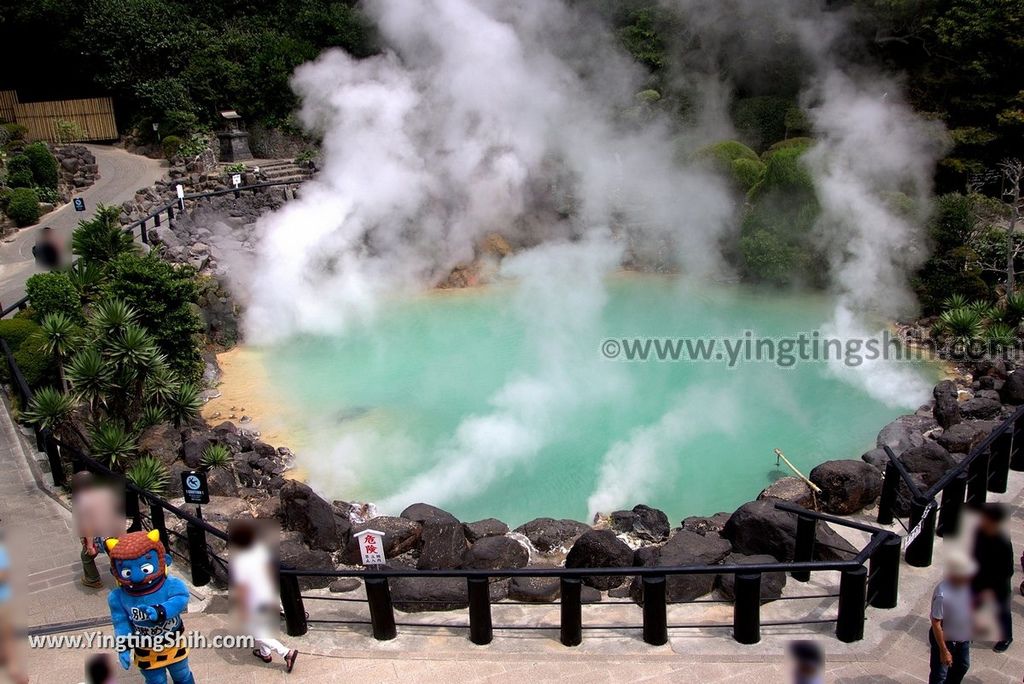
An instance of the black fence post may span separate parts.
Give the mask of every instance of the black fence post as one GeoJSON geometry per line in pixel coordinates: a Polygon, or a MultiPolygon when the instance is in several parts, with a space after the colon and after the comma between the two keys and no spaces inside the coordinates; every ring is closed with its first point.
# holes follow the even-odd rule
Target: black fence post
{"type": "Polygon", "coordinates": [[[126,517],[128,517],[130,521],[128,532],[135,532],[143,529],[141,517],[139,496],[137,492],[129,487],[126,486],[124,496],[126,517]]]}
{"type": "Polygon", "coordinates": [[[666,595],[666,578],[662,576],[645,576],[641,579],[643,591],[643,638],[646,643],[653,645],[664,645],[668,641],[666,595]]]}
{"type": "Polygon", "coordinates": [[[836,635],[839,640],[848,643],[861,640],[864,632],[865,610],[865,596],[867,572],[866,568],[862,565],[841,572],[840,591],[836,635]]]}
{"type": "Polygon", "coordinates": [[[157,530],[166,552],[170,552],[170,545],[167,533],[165,519],[164,511],[158,499],[154,498],[150,503],[150,514],[152,525],[152,529],[157,530]]]}
{"type": "Polygon", "coordinates": [[[467,577],[468,587],[469,614],[470,626],[470,639],[473,644],[480,645],[487,645],[493,640],[493,630],[489,590],[489,578],[485,577],[467,577]]]}
{"type": "Polygon", "coordinates": [[[387,577],[366,577],[365,585],[374,639],[380,640],[391,640],[397,637],[397,631],[389,586],[387,577]]]}
{"type": "MultiPolygon", "coordinates": [[[[34,434],[36,442],[37,450],[41,452],[45,451],[45,443],[44,439],[43,432],[37,425],[34,429],[34,434]]],[[[29,400],[27,398],[24,403],[27,404],[29,400]]]]}
{"type": "Polygon", "coordinates": [[[1010,450],[1012,439],[1010,435],[1003,433],[994,440],[990,452],[989,468],[987,488],[989,492],[998,493],[1005,493],[1007,488],[1010,460],[1010,450]]]}
{"type": "Polygon", "coordinates": [[[147,223],[145,219],[142,219],[139,225],[141,241],[146,244],[148,244],[148,240],[146,224],[147,223]]]}
{"type": "Polygon", "coordinates": [[[307,633],[308,629],[304,605],[297,575],[279,573],[280,597],[285,616],[286,631],[289,636],[301,636],[307,633]]]}
{"type": "Polygon", "coordinates": [[[911,534],[918,529],[916,537],[908,542],[905,554],[906,563],[915,567],[927,567],[931,565],[935,531],[936,518],[934,502],[923,498],[915,497],[911,504],[910,525],[911,534]]]}
{"type": "Polygon", "coordinates": [[[952,480],[942,493],[942,501],[937,524],[937,533],[939,537],[953,536],[958,533],[965,496],[967,483],[967,472],[962,472],[952,480]]]}
{"type": "Polygon", "coordinates": [[[52,476],[53,485],[56,487],[61,487],[65,486],[66,482],[65,472],[58,448],[57,444],[50,430],[45,430],[41,432],[43,438],[44,446],[52,476]]]}
{"type": "Polygon", "coordinates": [[[174,204],[172,203],[167,206],[167,213],[168,219],[169,221],[174,219],[175,213],[174,208],[174,204]]]}
{"type": "Polygon", "coordinates": [[[978,506],[986,502],[987,496],[989,469],[989,452],[987,451],[977,454],[968,467],[968,476],[966,500],[969,505],[978,506]]]}
{"type": "Polygon", "coordinates": [[[1024,418],[1019,418],[1008,428],[1011,435],[1010,458],[1010,468],[1016,471],[1024,471],[1024,418]]]}
{"type": "MultiPolygon", "coordinates": [[[[808,562],[813,560],[817,519],[811,516],[799,514],[797,518],[797,527],[793,562],[808,562]]],[[[791,572],[792,579],[802,582],[807,582],[810,578],[810,572],[805,570],[791,572]]]]}
{"type": "Polygon", "coordinates": [[[576,646],[582,642],[582,619],[581,596],[582,583],[580,579],[575,577],[561,577],[560,582],[560,604],[561,616],[560,633],[561,643],[566,646],[576,646]]]}
{"type": "Polygon", "coordinates": [[[736,573],[734,588],[734,608],[733,631],[734,639],[740,644],[757,644],[760,639],[761,573],[736,573]]]}
{"type": "Polygon", "coordinates": [[[192,579],[192,583],[196,586],[205,586],[210,582],[211,576],[207,552],[206,533],[204,528],[190,521],[186,522],[186,528],[192,579]]]}
{"type": "Polygon", "coordinates": [[[893,534],[887,536],[877,549],[870,559],[870,569],[868,583],[868,594],[870,598],[870,605],[875,608],[888,609],[896,607],[898,602],[899,573],[900,569],[902,539],[897,535],[893,534]]]}
{"type": "Polygon", "coordinates": [[[888,461],[884,473],[883,487],[880,496],[876,522],[881,525],[890,525],[894,522],[895,516],[895,506],[897,498],[900,479],[900,473],[896,466],[890,461],[888,461]]]}

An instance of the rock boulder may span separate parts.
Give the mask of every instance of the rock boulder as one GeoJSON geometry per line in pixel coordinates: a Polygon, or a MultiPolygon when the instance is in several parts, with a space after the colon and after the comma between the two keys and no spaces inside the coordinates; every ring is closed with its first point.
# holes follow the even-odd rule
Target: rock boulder
{"type": "MultiPolygon", "coordinates": [[[[734,512],[725,526],[723,536],[731,541],[733,550],[746,555],[769,554],[783,561],[793,560],[795,547],[797,516],[792,513],[776,509],[772,500],[747,502],[734,512]]],[[[826,523],[818,522],[814,557],[819,560],[847,560],[858,551],[826,523]]]]}
{"type": "MultiPolygon", "coordinates": [[[[631,567],[635,553],[610,530],[588,530],[576,540],[566,557],[565,566],[569,568],[631,567]]],[[[621,585],[626,576],[588,576],[583,579],[583,583],[598,589],[605,590],[621,585]]]]}
{"type": "Polygon", "coordinates": [[[535,549],[542,553],[550,553],[569,548],[582,534],[591,529],[588,525],[572,520],[565,519],[559,520],[548,518],[538,518],[517,527],[514,531],[522,534],[528,538],[535,549]]]}
{"type": "Polygon", "coordinates": [[[881,492],[882,480],[881,475],[877,469],[864,461],[849,459],[840,459],[825,462],[817,466],[810,472],[809,479],[821,488],[821,502],[826,512],[839,515],[848,515],[859,511],[876,500],[881,492]]]}
{"type": "Polygon", "coordinates": [[[279,495],[281,503],[281,514],[285,527],[301,532],[304,540],[311,548],[327,551],[334,551],[344,548],[349,538],[350,523],[336,515],[330,503],[319,496],[306,484],[293,480],[286,480],[281,488],[279,495]]]}

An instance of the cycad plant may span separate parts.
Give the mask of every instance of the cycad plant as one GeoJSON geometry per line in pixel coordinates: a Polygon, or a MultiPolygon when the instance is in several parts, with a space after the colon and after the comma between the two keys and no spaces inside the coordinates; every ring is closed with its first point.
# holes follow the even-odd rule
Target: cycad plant
{"type": "Polygon", "coordinates": [[[89,442],[91,446],[93,456],[103,461],[113,470],[119,470],[136,454],[137,446],[133,435],[121,425],[113,421],[105,421],[94,428],[90,435],[89,442]]]}
{"type": "Polygon", "coordinates": [[[53,358],[56,363],[62,389],[67,391],[68,387],[64,365],[68,357],[75,347],[78,339],[78,329],[71,317],[62,312],[54,312],[45,316],[40,324],[44,338],[43,351],[48,355],[53,358]]]}
{"type": "Polygon", "coordinates": [[[199,388],[191,382],[181,382],[167,404],[166,408],[170,418],[177,428],[197,416],[202,405],[199,388]]]}
{"type": "Polygon", "coordinates": [[[967,307],[970,301],[962,294],[956,293],[945,299],[942,304],[943,310],[949,310],[967,307]]]}
{"type": "Polygon", "coordinates": [[[940,317],[940,321],[943,332],[954,345],[969,345],[979,340],[985,329],[983,317],[976,310],[966,307],[961,307],[944,312],[940,317]]]}
{"type": "Polygon", "coordinates": [[[126,479],[140,489],[158,495],[163,494],[169,480],[169,473],[167,468],[162,462],[150,456],[145,456],[140,458],[126,470],[126,479]]]}
{"type": "Polygon", "coordinates": [[[1024,292],[1018,291],[1006,296],[1004,303],[1004,321],[1011,326],[1018,327],[1024,319],[1024,292]]]}
{"type": "Polygon", "coordinates": [[[136,249],[132,234],[124,230],[120,223],[121,207],[99,205],[93,219],[80,221],[72,236],[71,246],[73,252],[83,260],[96,265],[108,263],[119,255],[136,249]]]}
{"type": "Polygon", "coordinates": [[[231,452],[225,445],[219,444],[212,444],[203,451],[201,458],[201,464],[207,470],[211,470],[219,468],[227,468],[231,462],[232,457],[231,452]]]}
{"type": "Polygon", "coordinates": [[[72,393],[78,401],[86,403],[89,410],[90,417],[93,421],[98,418],[100,409],[103,405],[113,377],[114,369],[106,363],[99,351],[95,348],[89,347],[78,352],[70,361],[67,367],[67,377],[70,384],[72,393]]]}
{"type": "Polygon", "coordinates": [[[99,299],[104,280],[104,274],[99,265],[83,259],[79,259],[73,263],[67,272],[70,281],[83,303],[89,304],[99,299]]]}
{"type": "Polygon", "coordinates": [[[24,419],[41,429],[50,430],[60,438],[66,438],[72,427],[72,416],[76,406],[74,399],[67,394],[51,387],[45,387],[36,391],[23,414],[24,419]]]}
{"type": "Polygon", "coordinates": [[[992,349],[992,351],[999,350],[1006,350],[1015,346],[1017,341],[1016,335],[1014,330],[1011,326],[1004,323],[994,323],[987,328],[986,335],[986,340],[992,349]]]}

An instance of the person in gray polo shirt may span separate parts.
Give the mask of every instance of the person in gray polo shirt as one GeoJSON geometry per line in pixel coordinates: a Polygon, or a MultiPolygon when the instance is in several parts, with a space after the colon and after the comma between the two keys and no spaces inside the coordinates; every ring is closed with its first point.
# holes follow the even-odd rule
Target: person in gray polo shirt
{"type": "Polygon", "coordinates": [[[968,556],[958,553],[947,558],[946,576],[936,587],[933,594],[930,614],[931,624],[929,639],[931,650],[929,684],[960,684],[970,667],[970,646],[974,625],[974,605],[971,582],[977,570],[975,562],[968,556]]]}

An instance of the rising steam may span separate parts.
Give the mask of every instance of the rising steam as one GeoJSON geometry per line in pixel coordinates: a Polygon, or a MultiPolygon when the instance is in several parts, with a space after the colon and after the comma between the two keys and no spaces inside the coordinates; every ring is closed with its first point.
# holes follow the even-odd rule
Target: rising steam
{"type": "MultiPolygon", "coordinates": [[[[901,102],[898,85],[850,64],[843,48],[847,16],[822,10],[820,0],[662,0],[683,17],[689,41],[679,51],[672,78],[696,93],[695,114],[685,127],[636,101],[645,77],[598,18],[566,0],[366,0],[363,6],[379,27],[386,53],[360,61],[334,49],[298,69],[293,84],[302,101],[300,120],[323,137],[324,168],[295,201],[260,221],[261,238],[245,323],[248,340],[265,343],[308,332],[341,333],[352,320],[370,317],[382,297],[432,286],[458,265],[473,260],[482,237],[497,231],[526,251],[507,263],[502,272],[521,281],[523,296],[544,306],[527,307],[548,345],[544,373],[511,379],[479,414],[464,419],[435,466],[384,502],[391,509],[421,499],[443,504],[471,483],[481,487],[548,444],[560,413],[579,405],[599,374],[578,359],[565,359],[558,339],[590,331],[604,301],[602,278],[631,252],[671,250],[669,260],[683,273],[698,279],[723,272],[720,249],[736,235],[736,201],[723,181],[702,166],[679,162],[694,147],[732,134],[724,115],[733,86],[719,71],[724,63],[737,78],[755,78],[743,66],[782,48],[808,66],[799,99],[813,126],[816,144],[806,157],[823,211],[813,238],[828,253],[837,306],[833,327],[845,335],[863,331],[862,312],[894,316],[912,309],[907,274],[924,259],[922,225],[928,213],[931,171],[940,148],[938,132],[901,102]]],[[[651,483],[630,475],[647,471],[652,451],[687,440],[692,433],[693,398],[686,394],[666,414],[605,453],[590,504],[593,513],[642,500],[651,483]]],[[[886,401],[906,401],[906,388],[895,399],[887,370],[850,372],[851,379],[886,401]]]]}

